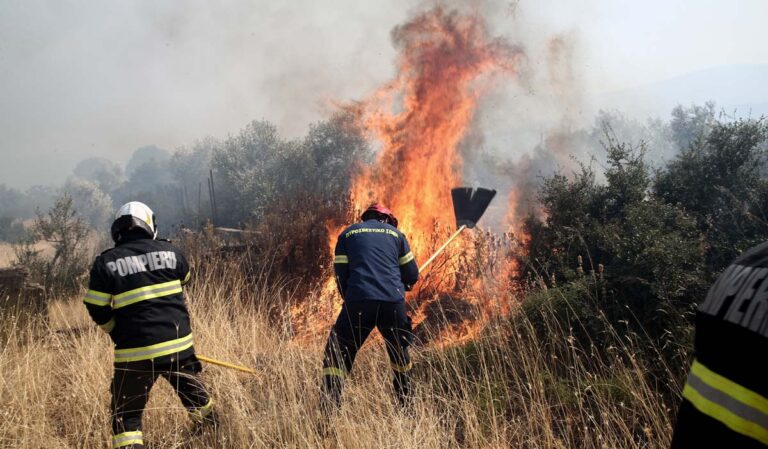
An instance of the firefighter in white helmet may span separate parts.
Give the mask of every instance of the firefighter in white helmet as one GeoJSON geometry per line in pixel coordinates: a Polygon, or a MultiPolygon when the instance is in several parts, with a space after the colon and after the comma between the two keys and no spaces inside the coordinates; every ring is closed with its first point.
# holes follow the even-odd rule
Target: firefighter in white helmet
{"type": "Polygon", "coordinates": [[[145,448],[140,420],[151,389],[158,376],[164,377],[173,387],[192,418],[199,424],[213,423],[212,401],[198,377],[202,366],[195,356],[189,316],[184,300],[183,287],[190,279],[189,266],[183,254],[169,242],[156,239],[158,226],[152,209],[140,202],[130,202],[119,208],[110,232],[116,246],[104,252],[94,261],[90,276],[89,287],[84,302],[92,319],[109,334],[115,345],[114,362],[115,370],[111,388],[112,396],[112,448],[145,448]]]}

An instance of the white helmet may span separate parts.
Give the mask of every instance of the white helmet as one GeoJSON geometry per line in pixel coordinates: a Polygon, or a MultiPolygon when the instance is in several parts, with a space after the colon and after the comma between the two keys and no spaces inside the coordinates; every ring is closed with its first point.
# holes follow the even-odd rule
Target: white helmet
{"type": "Polygon", "coordinates": [[[145,204],[137,201],[133,201],[125,204],[118,209],[115,219],[111,227],[111,236],[116,243],[119,240],[122,232],[126,231],[139,230],[144,232],[150,237],[154,239],[157,235],[157,225],[155,216],[152,210],[145,204]]]}

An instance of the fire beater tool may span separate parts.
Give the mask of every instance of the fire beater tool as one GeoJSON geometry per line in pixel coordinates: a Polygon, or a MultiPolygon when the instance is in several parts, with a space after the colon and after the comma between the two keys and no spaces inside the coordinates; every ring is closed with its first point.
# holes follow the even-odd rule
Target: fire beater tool
{"type": "Polygon", "coordinates": [[[448,246],[457,237],[467,228],[474,228],[496,194],[496,190],[482,188],[459,187],[451,189],[452,199],[456,221],[457,230],[420,268],[420,272],[424,271],[448,246]]]}

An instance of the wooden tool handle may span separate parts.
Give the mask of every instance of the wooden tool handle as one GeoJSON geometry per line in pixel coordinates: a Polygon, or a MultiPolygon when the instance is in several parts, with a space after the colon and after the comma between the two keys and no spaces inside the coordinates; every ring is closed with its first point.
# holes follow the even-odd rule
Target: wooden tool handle
{"type": "Polygon", "coordinates": [[[427,261],[418,269],[420,273],[424,271],[447,247],[463,230],[467,228],[467,225],[462,225],[427,261]]]}
{"type": "Polygon", "coordinates": [[[228,368],[248,373],[253,374],[258,374],[255,370],[241,366],[221,361],[204,356],[200,355],[196,355],[197,358],[202,361],[208,363],[228,368]]]}

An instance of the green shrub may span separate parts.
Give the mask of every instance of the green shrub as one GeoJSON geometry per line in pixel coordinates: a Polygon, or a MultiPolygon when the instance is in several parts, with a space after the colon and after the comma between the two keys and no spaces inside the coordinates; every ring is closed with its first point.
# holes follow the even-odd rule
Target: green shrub
{"type": "Polygon", "coordinates": [[[37,212],[37,217],[28,235],[16,248],[16,258],[15,265],[28,269],[33,281],[38,282],[44,286],[48,292],[53,292],[58,296],[76,292],[82,285],[91,261],[86,242],[90,230],[83,220],[74,209],[72,198],[65,194],[59,197],[47,213],[37,212]],[[49,258],[42,254],[41,250],[35,249],[35,244],[41,240],[51,243],[55,253],[49,258]]]}

